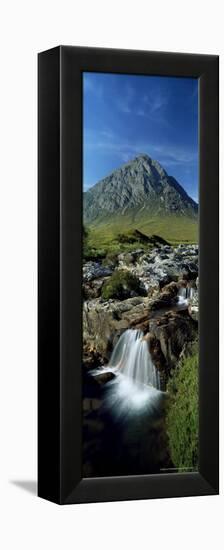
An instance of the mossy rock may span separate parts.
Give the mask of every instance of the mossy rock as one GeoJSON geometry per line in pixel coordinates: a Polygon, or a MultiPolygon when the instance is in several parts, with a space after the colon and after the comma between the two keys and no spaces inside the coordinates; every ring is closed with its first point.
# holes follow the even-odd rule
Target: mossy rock
{"type": "Polygon", "coordinates": [[[121,300],[129,298],[135,295],[144,295],[145,293],[141,286],[139,279],[134,275],[128,271],[120,270],[116,270],[111,276],[104,284],[102,288],[101,297],[105,300],[112,299],[116,299],[121,300]]]}

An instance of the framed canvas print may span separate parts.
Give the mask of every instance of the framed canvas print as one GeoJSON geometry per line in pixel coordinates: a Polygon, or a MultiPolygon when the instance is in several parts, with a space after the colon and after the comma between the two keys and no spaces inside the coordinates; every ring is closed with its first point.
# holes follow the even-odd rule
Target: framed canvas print
{"type": "Polygon", "coordinates": [[[218,490],[218,107],[218,56],[129,51],[61,46],[39,54],[38,62],[39,84],[38,146],[39,215],[38,424],[38,495],[59,504],[217,494],[218,490]]]}

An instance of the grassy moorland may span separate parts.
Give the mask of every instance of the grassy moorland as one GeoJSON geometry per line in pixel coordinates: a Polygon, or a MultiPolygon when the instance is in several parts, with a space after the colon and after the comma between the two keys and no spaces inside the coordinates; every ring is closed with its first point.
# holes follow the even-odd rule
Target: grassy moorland
{"type": "Polygon", "coordinates": [[[139,238],[129,238],[136,229],[149,238],[153,235],[157,235],[171,244],[188,243],[198,243],[198,223],[197,219],[191,218],[184,216],[167,215],[159,217],[157,216],[136,221],[135,225],[130,217],[114,217],[95,225],[91,225],[87,227],[88,237],[88,248],[97,250],[98,253],[113,253],[135,249],[136,245],[141,247],[150,246],[150,242],[144,242],[144,239],[139,238]],[[127,238],[120,239],[120,235],[127,236],[127,238]]]}

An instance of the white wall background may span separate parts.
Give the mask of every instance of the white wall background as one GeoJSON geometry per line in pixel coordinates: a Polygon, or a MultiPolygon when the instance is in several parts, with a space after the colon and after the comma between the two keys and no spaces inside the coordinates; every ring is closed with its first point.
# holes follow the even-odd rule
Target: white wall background
{"type": "MultiPolygon", "coordinates": [[[[0,115],[1,153],[0,248],[1,252],[0,285],[1,358],[0,401],[0,437],[1,525],[0,534],[1,546],[4,550],[17,548],[25,550],[69,548],[96,549],[135,549],[155,547],[159,549],[220,548],[224,540],[223,515],[223,467],[221,482],[222,497],[211,497],[60,507],[36,498],[34,494],[21,488],[17,482],[27,480],[27,488],[32,489],[32,480],[36,479],[36,305],[36,239],[37,235],[36,198],[37,191],[36,174],[36,105],[37,99],[36,58],[37,52],[59,44],[63,44],[220,54],[221,106],[221,206],[223,215],[224,193],[222,182],[223,171],[224,77],[224,44],[222,2],[217,0],[211,2],[174,0],[151,2],[147,0],[130,1],[80,0],[9,1],[2,3],[0,15],[0,79],[0,115]]],[[[224,375],[222,371],[223,349],[223,316],[224,294],[221,286],[221,398],[223,394],[224,375]]],[[[223,399],[221,405],[221,467],[223,459],[223,399]]],[[[223,277],[223,252],[221,258],[221,280],[223,277]]],[[[223,237],[224,223],[221,219],[221,236],[223,237]]]]}

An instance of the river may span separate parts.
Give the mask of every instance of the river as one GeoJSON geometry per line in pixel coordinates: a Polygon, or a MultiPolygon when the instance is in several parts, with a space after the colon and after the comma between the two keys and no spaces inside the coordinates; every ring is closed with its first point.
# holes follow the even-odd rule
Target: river
{"type": "MultiPolygon", "coordinates": [[[[93,477],[163,473],[171,470],[173,465],[169,455],[169,448],[165,422],[167,402],[169,398],[166,392],[160,389],[160,376],[152,361],[146,339],[141,331],[128,329],[122,334],[114,348],[107,366],[92,370],[84,376],[83,392],[84,398],[83,431],[83,477],[93,477]]],[[[187,298],[180,293],[178,304],[171,310],[180,311],[186,310],[188,305],[187,298]]],[[[148,325],[156,323],[162,311],[156,311],[151,313],[148,325]]],[[[164,308],[163,313],[170,312],[171,308],[164,308]]]]}

